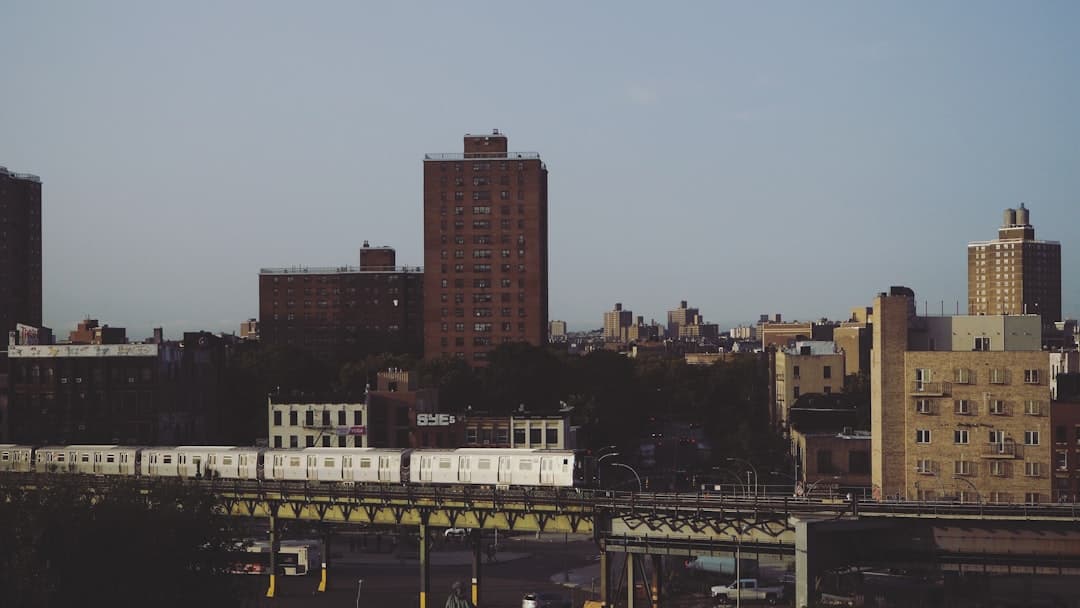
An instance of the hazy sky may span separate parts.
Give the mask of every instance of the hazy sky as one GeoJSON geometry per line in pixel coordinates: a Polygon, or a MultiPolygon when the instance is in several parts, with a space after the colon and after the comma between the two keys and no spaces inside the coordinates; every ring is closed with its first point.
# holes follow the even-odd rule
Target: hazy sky
{"type": "Polygon", "coordinates": [[[1039,238],[1063,241],[1064,312],[1080,316],[1080,247],[1075,238],[1080,218],[1080,2],[768,2],[675,4],[652,2],[310,2],[0,2],[0,165],[43,177],[45,322],[63,333],[87,313],[141,337],[158,324],[173,338],[186,329],[237,330],[241,319],[256,315],[259,267],[355,264],[362,240],[397,247],[399,264],[422,265],[421,166],[424,152],[460,152],[462,134],[499,128],[509,136],[511,150],[539,151],[550,170],[550,311],[573,327],[600,326],[603,312],[619,301],[637,314],[660,319],[683,298],[725,326],[775,311],[789,318],[842,317],[892,284],[908,285],[934,310],[966,299],[966,242],[994,238],[1004,208],[1027,202],[1039,238]]]}

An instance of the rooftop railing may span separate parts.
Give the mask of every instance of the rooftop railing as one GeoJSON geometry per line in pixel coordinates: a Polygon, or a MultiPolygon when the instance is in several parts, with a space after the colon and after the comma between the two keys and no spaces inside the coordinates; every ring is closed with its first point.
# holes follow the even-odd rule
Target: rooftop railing
{"type": "Polygon", "coordinates": [[[297,266],[285,268],[260,268],[260,274],[272,275],[301,274],[330,274],[353,273],[423,273],[423,266],[402,266],[367,268],[347,265],[332,267],[319,267],[297,266]]]}
{"type": "Polygon", "coordinates": [[[488,152],[462,153],[433,153],[425,154],[425,160],[440,161],[485,160],[497,160],[501,161],[514,160],[539,160],[540,156],[538,152],[488,152]]]}

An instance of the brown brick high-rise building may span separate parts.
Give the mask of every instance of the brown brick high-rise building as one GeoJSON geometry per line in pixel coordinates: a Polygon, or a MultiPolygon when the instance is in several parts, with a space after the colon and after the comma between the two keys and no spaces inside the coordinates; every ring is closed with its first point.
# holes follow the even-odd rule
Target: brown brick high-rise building
{"type": "Polygon", "coordinates": [[[397,267],[395,250],[388,247],[370,247],[366,241],[360,253],[360,265],[323,268],[296,267],[261,269],[259,277],[259,318],[260,340],[266,345],[289,345],[308,350],[320,358],[354,357],[385,352],[418,354],[422,346],[423,272],[419,267],[397,267]]]}
{"type": "Polygon", "coordinates": [[[463,153],[427,154],[424,160],[424,236],[425,264],[424,351],[426,357],[457,356],[473,364],[485,365],[490,350],[500,343],[521,341],[540,346],[547,342],[548,304],[548,226],[547,169],[537,152],[508,152],[507,137],[497,131],[490,135],[465,135],[463,153]]]}
{"type": "Polygon", "coordinates": [[[1003,223],[995,240],[968,243],[968,313],[974,315],[1002,315],[1039,314],[1045,326],[1062,320],[1061,277],[1061,245],[1057,242],[1035,240],[1035,229],[1030,223],[1029,211],[1022,203],[1019,209],[1005,209],[1003,223]]]}
{"type": "Polygon", "coordinates": [[[17,323],[39,327],[42,321],[41,181],[37,176],[9,172],[5,167],[0,167],[0,343],[7,345],[8,332],[14,330],[17,323]]]}

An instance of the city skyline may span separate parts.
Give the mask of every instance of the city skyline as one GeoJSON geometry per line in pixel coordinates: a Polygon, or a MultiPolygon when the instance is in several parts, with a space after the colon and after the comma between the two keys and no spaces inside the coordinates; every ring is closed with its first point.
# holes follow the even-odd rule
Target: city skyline
{"type": "Polygon", "coordinates": [[[787,319],[841,318],[891,285],[910,285],[919,295],[919,311],[965,311],[967,243],[993,238],[1003,209],[1026,204],[1042,239],[1062,241],[1063,314],[1080,316],[1080,284],[1073,279],[1080,255],[1067,237],[1078,216],[1076,159],[1079,44],[1069,33],[1079,9],[1069,4],[920,7],[857,5],[754,7],[718,6],[667,14],[629,5],[615,17],[602,6],[578,7],[570,24],[549,7],[490,6],[480,9],[327,6],[320,12],[298,12],[284,5],[164,8],[110,2],[98,7],[19,6],[5,12],[0,48],[10,60],[6,111],[0,116],[0,166],[42,176],[44,323],[63,333],[86,315],[128,328],[136,339],[160,325],[173,337],[187,330],[237,331],[241,320],[257,316],[260,267],[355,265],[362,241],[395,247],[401,264],[423,264],[423,155],[456,148],[462,133],[500,131],[542,156],[550,168],[550,318],[566,320],[572,330],[600,327],[603,312],[617,301],[649,321],[688,299],[722,329],[777,311],[787,319]],[[461,60],[493,46],[509,50],[476,64],[461,60]]]}

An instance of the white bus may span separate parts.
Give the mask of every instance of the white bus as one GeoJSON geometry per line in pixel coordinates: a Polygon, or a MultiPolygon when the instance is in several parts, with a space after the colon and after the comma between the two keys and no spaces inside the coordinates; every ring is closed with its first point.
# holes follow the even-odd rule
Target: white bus
{"type": "MultiPolygon", "coordinates": [[[[278,574],[289,576],[304,576],[314,572],[321,572],[322,543],[318,540],[281,540],[277,557],[278,574]]],[[[231,572],[238,574],[267,574],[270,566],[270,540],[257,540],[245,542],[243,548],[234,555],[231,572]]]]}

